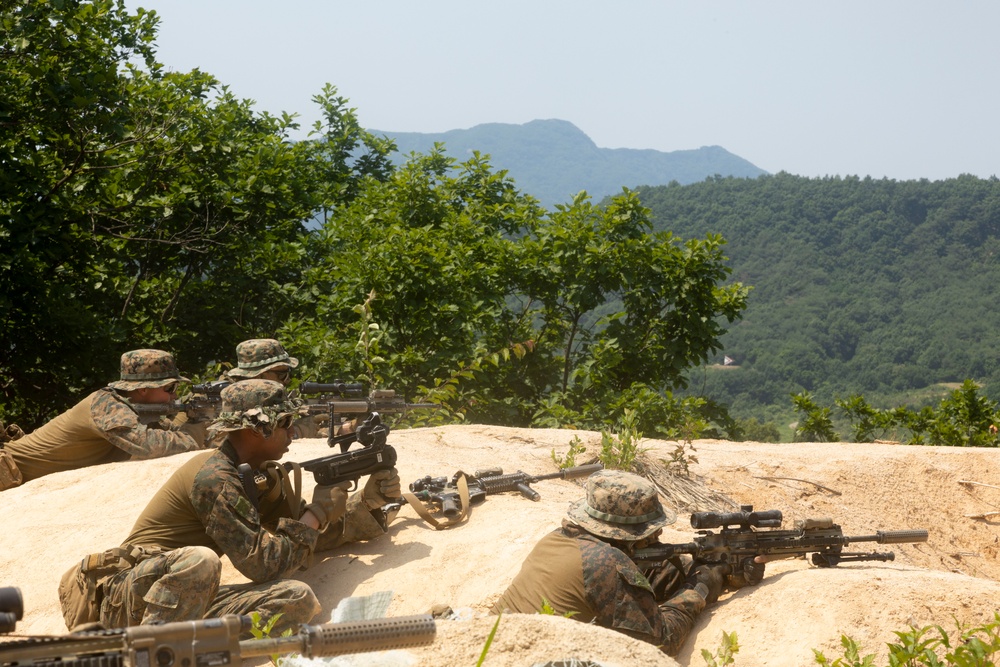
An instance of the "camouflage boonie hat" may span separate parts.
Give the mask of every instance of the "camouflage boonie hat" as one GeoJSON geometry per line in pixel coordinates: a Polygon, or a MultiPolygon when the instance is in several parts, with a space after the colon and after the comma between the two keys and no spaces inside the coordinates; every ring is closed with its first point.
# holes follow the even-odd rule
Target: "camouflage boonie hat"
{"type": "Polygon", "coordinates": [[[289,398],[282,383],[270,380],[250,379],[229,385],[221,391],[222,409],[209,428],[207,440],[214,440],[229,432],[249,428],[268,436],[281,418],[290,415],[303,416],[309,412],[301,400],[289,398]]]}
{"type": "Polygon", "coordinates": [[[659,500],[656,488],[647,480],[637,475],[616,470],[600,470],[587,479],[587,494],[585,498],[571,505],[568,512],[568,518],[585,530],[599,536],[622,541],[637,541],[648,537],[661,528],[676,521],[676,512],[665,510],[659,500]]]}
{"type": "Polygon", "coordinates": [[[189,379],[180,375],[173,356],[169,353],[161,350],[151,349],[140,349],[126,352],[122,355],[120,365],[120,380],[109,383],[109,387],[117,390],[128,391],[144,388],[157,388],[181,381],[189,383],[189,379]]]}
{"type": "Polygon", "coordinates": [[[239,343],[236,349],[238,362],[238,366],[227,373],[229,377],[240,379],[253,378],[265,372],[281,366],[287,366],[294,370],[299,364],[298,359],[289,356],[279,341],[272,339],[252,339],[239,343]]]}

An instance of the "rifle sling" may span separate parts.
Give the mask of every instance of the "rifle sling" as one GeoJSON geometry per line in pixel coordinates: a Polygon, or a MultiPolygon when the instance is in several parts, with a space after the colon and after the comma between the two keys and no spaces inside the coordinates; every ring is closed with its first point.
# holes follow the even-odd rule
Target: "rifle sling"
{"type": "Polygon", "coordinates": [[[417,514],[437,530],[443,530],[454,526],[460,523],[469,515],[470,501],[467,477],[465,473],[459,471],[456,475],[456,484],[459,494],[461,509],[457,516],[441,520],[433,517],[427,507],[411,493],[405,492],[402,496],[417,514]]]}

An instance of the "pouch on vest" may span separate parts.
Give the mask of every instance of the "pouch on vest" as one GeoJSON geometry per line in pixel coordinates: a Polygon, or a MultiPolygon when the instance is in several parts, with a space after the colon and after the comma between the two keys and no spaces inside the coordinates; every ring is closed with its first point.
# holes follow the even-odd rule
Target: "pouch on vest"
{"type": "Polygon", "coordinates": [[[99,621],[100,610],[96,602],[96,577],[86,575],[82,570],[83,562],[76,564],[63,574],[58,591],[61,608],[67,628],[71,631],[78,626],[99,621]]]}
{"type": "Polygon", "coordinates": [[[146,550],[140,547],[115,548],[86,556],[63,575],[59,587],[59,598],[65,622],[71,631],[80,626],[100,622],[100,585],[105,578],[131,567],[147,557],[158,554],[160,550],[146,550]]]}
{"type": "Polygon", "coordinates": [[[0,446],[0,491],[18,486],[22,483],[23,478],[11,454],[0,446]]]}

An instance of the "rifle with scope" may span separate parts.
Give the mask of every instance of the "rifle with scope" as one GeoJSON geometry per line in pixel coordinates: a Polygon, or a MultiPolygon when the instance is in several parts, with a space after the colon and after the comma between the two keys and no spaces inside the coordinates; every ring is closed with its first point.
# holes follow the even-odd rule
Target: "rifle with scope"
{"type": "Polygon", "coordinates": [[[872,535],[845,536],[841,527],[828,518],[798,520],[793,530],[781,530],[782,514],[780,510],[753,511],[753,506],[745,505],[738,513],[696,512],[691,514],[691,526],[700,533],[692,542],[681,544],[660,544],[636,550],[632,559],[641,566],[653,566],[677,555],[690,554],[696,563],[728,564],[734,573],[745,572],[750,583],[758,583],[760,574],[751,564],[756,556],[793,557],[811,555],[812,563],[819,567],[833,567],[843,562],[862,561],[891,561],[896,558],[894,552],[845,552],[844,548],[855,543],[870,542],[881,544],[894,544],[927,542],[928,530],[877,531],[872,535]],[[713,534],[712,529],[722,529],[713,534]]]}

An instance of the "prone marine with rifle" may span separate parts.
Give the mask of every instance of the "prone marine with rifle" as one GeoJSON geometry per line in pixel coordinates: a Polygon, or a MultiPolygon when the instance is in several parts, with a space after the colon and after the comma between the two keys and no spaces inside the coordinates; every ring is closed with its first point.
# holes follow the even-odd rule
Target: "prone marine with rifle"
{"type": "MultiPolygon", "coordinates": [[[[29,637],[0,642],[0,667],[56,667],[60,665],[78,667],[183,667],[241,665],[243,659],[296,653],[308,658],[314,658],[420,646],[433,642],[436,632],[435,620],[427,615],[383,618],[316,625],[300,625],[295,634],[275,638],[241,639],[251,628],[251,617],[231,614],[220,617],[105,630],[82,631],[59,637],[29,637]]],[[[23,605],[18,588],[0,588],[0,633],[13,631],[14,626],[3,625],[4,601],[15,601],[19,620],[23,605]]]]}
{"type": "Polygon", "coordinates": [[[891,554],[849,553],[842,548],[854,542],[871,541],[882,543],[921,542],[928,538],[925,530],[879,532],[871,536],[847,537],[830,521],[808,522],[792,531],[780,531],[780,511],[754,513],[750,507],[738,513],[693,513],[692,524],[702,532],[689,544],[667,545],[657,542],[663,527],[674,521],[677,515],[660,504],[656,488],[643,477],[615,470],[603,470],[588,477],[586,497],[571,506],[560,528],[541,538],[524,562],[520,571],[491,610],[497,612],[536,613],[547,604],[557,616],[573,612],[572,619],[598,624],[656,645],[671,656],[677,653],[706,605],[716,602],[725,588],[734,589],[760,582],[768,560],[807,553],[820,554],[813,561],[825,566],[853,560],[891,560],[891,554]]]}

